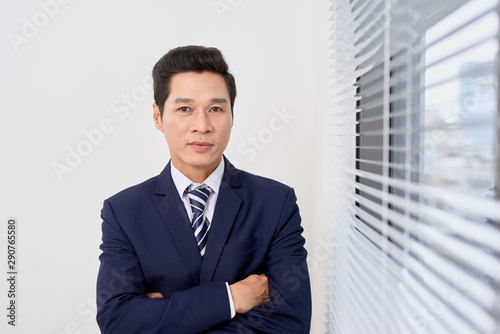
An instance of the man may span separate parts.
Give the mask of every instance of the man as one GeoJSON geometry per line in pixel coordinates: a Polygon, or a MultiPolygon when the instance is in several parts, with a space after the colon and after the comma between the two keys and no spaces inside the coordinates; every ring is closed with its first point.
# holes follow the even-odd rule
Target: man
{"type": "Polygon", "coordinates": [[[155,102],[153,106],[155,126],[164,134],[169,148],[171,160],[160,175],[125,190],[106,200],[102,212],[102,253],[97,285],[97,321],[103,333],[269,333],[309,333],[311,312],[311,294],[300,217],[293,189],[275,181],[238,170],[222,155],[228,143],[233,122],[233,109],[236,92],[235,82],[219,49],[194,46],[187,46],[171,50],[157,62],[153,70],[155,102]]]}

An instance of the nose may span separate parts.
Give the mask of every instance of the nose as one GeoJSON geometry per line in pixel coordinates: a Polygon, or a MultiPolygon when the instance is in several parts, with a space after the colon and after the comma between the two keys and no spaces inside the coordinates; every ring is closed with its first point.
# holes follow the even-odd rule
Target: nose
{"type": "Polygon", "coordinates": [[[196,110],[193,114],[193,116],[191,124],[191,131],[194,132],[205,133],[210,132],[213,130],[208,113],[203,110],[196,110]]]}

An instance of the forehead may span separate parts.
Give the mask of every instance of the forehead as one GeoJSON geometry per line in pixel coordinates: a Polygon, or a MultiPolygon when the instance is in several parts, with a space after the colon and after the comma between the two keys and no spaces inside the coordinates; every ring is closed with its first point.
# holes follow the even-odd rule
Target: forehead
{"type": "Polygon", "coordinates": [[[203,99],[224,98],[228,98],[229,94],[225,80],[220,74],[209,72],[181,72],[183,73],[178,73],[173,76],[170,83],[170,89],[169,100],[180,98],[203,99]]]}

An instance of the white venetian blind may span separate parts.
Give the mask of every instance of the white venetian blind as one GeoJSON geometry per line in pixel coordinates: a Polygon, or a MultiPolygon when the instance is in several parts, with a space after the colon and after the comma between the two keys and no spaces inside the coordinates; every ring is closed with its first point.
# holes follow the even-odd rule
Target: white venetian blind
{"type": "Polygon", "coordinates": [[[332,79],[333,104],[331,110],[335,140],[332,147],[334,186],[332,221],[334,238],[331,276],[330,333],[500,333],[500,183],[499,142],[500,122],[498,84],[499,0],[452,1],[436,0],[331,0],[333,74],[332,79]]]}

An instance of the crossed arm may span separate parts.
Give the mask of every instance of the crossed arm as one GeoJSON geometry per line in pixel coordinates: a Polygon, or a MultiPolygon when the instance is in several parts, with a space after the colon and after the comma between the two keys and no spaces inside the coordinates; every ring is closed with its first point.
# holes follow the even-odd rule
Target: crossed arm
{"type": "Polygon", "coordinates": [[[209,282],[184,290],[175,292],[166,299],[159,291],[146,294],[144,274],[132,244],[116,219],[110,204],[106,201],[103,210],[103,243],[97,289],[97,300],[98,304],[97,321],[103,334],[116,333],[196,333],[201,332],[213,334],[218,333],[309,333],[311,310],[310,289],[306,261],[306,252],[303,247],[304,241],[301,235],[300,219],[293,192],[291,189],[277,229],[276,235],[270,248],[264,274],[258,275],[251,275],[242,280],[230,285],[231,292],[237,316],[231,320],[226,283],[222,281],[209,282]]]}
{"type": "MultiPolygon", "coordinates": [[[[270,300],[268,286],[268,280],[265,274],[253,274],[242,280],[231,285],[230,288],[236,313],[244,314],[253,308],[261,305],[270,300]]],[[[160,292],[150,292],[145,294],[151,298],[165,298],[160,292]]]]}

